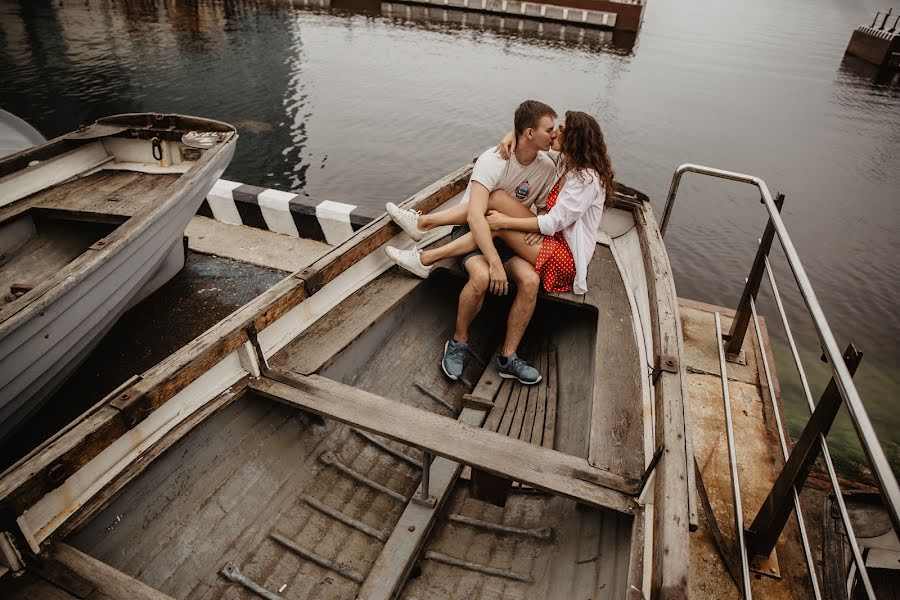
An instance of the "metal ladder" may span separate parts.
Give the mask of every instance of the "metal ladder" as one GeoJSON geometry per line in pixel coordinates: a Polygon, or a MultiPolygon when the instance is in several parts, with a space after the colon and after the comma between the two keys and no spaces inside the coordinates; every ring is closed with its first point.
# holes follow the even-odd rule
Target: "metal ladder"
{"type": "MultiPolygon", "coordinates": [[[[719,314],[715,315],[718,340],[732,483],[735,502],[735,518],[740,560],[740,587],[744,597],[750,599],[749,559],[754,555],[769,556],[793,509],[796,513],[803,548],[815,597],[822,598],[799,500],[799,493],[819,453],[824,460],[848,538],[857,572],[869,599],[876,598],[849,516],[825,438],[842,402],[846,404],[856,432],[876,479],[895,532],[900,538],[900,489],[859,396],[852,378],[862,356],[852,345],[842,355],[780,214],[784,196],[773,197],[766,183],[758,177],[694,164],[684,164],[674,172],[659,231],[664,238],[671,217],[682,176],[689,172],[753,185],[758,188],[769,218],[728,335],[722,335],[719,314]],[[749,529],[744,531],[726,372],[726,357],[733,358],[740,354],[747,328],[752,320],[760,349],[763,343],[755,301],[763,274],[767,274],[782,323],[801,382],[811,416],[793,449],[789,454],[774,394],[770,394],[785,464],[749,529]],[[818,404],[814,402],[799,354],[768,258],[769,248],[777,235],[832,372],[832,380],[818,404]]],[[[770,390],[774,389],[771,371],[765,353],[761,352],[766,381],[770,390]]]]}

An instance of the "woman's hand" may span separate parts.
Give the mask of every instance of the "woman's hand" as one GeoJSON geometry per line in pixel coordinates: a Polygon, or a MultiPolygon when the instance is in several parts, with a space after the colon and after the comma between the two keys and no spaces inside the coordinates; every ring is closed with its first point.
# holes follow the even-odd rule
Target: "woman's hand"
{"type": "Polygon", "coordinates": [[[530,232],[525,234],[525,239],[526,244],[531,245],[538,245],[542,243],[544,236],[540,233],[530,232]]]}
{"type": "Polygon", "coordinates": [[[505,228],[505,223],[507,216],[503,213],[493,210],[489,210],[485,217],[492,231],[497,231],[505,228]]]}
{"type": "Polygon", "coordinates": [[[515,151],[516,139],[514,132],[510,131],[502,138],[497,148],[498,151],[504,160],[508,160],[511,154],[515,151]]]}

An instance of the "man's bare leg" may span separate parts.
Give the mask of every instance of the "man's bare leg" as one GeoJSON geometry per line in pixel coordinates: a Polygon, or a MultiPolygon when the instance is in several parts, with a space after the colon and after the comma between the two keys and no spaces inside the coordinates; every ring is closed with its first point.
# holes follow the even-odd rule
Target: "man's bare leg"
{"type": "Polygon", "coordinates": [[[508,260],[504,266],[511,280],[516,283],[516,295],[510,310],[507,322],[507,331],[501,351],[501,356],[508,357],[516,352],[533,314],[535,307],[540,285],[540,277],[536,272],[533,265],[523,258],[517,256],[508,260]]]}
{"type": "Polygon", "coordinates": [[[454,340],[458,342],[468,342],[469,336],[469,328],[482,307],[490,280],[488,261],[482,256],[475,256],[465,261],[465,266],[469,279],[460,294],[454,336],[454,340]]]}

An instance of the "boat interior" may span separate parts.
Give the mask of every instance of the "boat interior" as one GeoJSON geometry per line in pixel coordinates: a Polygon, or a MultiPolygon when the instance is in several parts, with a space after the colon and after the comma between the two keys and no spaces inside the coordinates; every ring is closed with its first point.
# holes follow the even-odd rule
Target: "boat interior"
{"type": "Polygon", "coordinates": [[[0,310],[6,315],[12,314],[31,290],[90,250],[102,250],[107,243],[104,239],[132,217],[158,207],[175,188],[174,184],[197,164],[208,150],[233,135],[224,124],[169,115],[123,115],[105,119],[36,148],[23,151],[0,160],[0,310]],[[190,134],[190,126],[203,127],[202,134],[190,134]]]}
{"type": "MultiPolygon", "coordinates": [[[[38,544],[52,539],[56,560],[67,560],[58,552],[101,563],[132,583],[179,598],[444,598],[636,598],[650,591],[654,537],[661,537],[651,506],[665,475],[648,476],[659,458],[652,359],[659,316],[650,316],[656,273],[646,271],[645,201],[632,196],[609,210],[588,274],[589,294],[541,294],[520,352],[545,374],[534,387],[499,377],[494,363],[502,342],[511,298],[489,297],[472,328],[469,360],[458,382],[445,378],[439,360],[454,328],[457,296],[466,281],[455,261],[446,261],[424,282],[388,264],[381,245],[410,242],[384,217],[208,332],[162,369],[177,375],[150,374],[110,395],[147,400],[160,390],[172,399],[135,428],[146,437],[115,440],[55,491],[31,493],[32,505],[18,522],[38,544]],[[179,397],[187,398],[227,362],[237,377],[204,399],[188,399],[194,409],[179,408],[179,397]],[[153,430],[148,423],[165,412],[169,421],[153,430]],[[208,372],[185,376],[202,359],[208,372]],[[274,316],[259,309],[284,301],[274,316]],[[240,362],[221,359],[230,346],[240,362]]],[[[31,455],[54,461],[85,431],[75,426],[31,455]]],[[[9,591],[15,599],[31,586],[47,585],[26,571],[9,591]]],[[[454,177],[452,206],[469,172],[463,169],[454,177]]],[[[680,458],[668,468],[685,470],[683,438],[680,458]]],[[[435,185],[412,199],[435,197],[435,185]]],[[[9,504],[10,477],[0,487],[9,504]]],[[[101,402],[91,420],[98,423],[105,408],[101,402]]],[[[447,231],[440,231],[429,242],[442,244],[447,231]]]]}
{"type": "MultiPolygon", "coordinates": [[[[230,563],[268,589],[291,588],[286,597],[354,598],[420,483],[422,455],[418,450],[334,421],[324,421],[250,392],[203,424],[163,457],[100,514],[69,540],[73,546],[175,597],[196,598],[240,597],[246,591],[218,573],[230,563]],[[320,557],[342,566],[338,571],[315,560],[320,557]]],[[[520,486],[510,489],[501,506],[471,497],[471,475],[455,484],[439,525],[427,542],[425,557],[402,597],[548,597],[550,591],[572,590],[566,597],[596,597],[600,588],[624,597],[633,518],[520,486]],[[454,558],[483,568],[478,570],[452,563],[454,558]]],[[[411,276],[391,270],[333,310],[269,361],[272,365],[295,373],[310,369],[308,348],[324,345],[335,326],[391,308],[317,371],[321,376],[421,409],[455,418],[462,408],[462,398],[482,377],[497,378],[496,371],[486,369],[502,340],[506,301],[489,302],[472,329],[478,332],[462,382],[449,382],[438,366],[444,343],[452,333],[456,297],[463,283],[456,277],[438,273],[396,302],[397,289],[409,290],[411,276]]],[[[491,417],[500,433],[587,458],[590,420],[591,373],[597,317],[595,311],[544,298],[525,343],[527,355],[542,365],[554,360],[541,384],[529,388],[505,379],[491,417]]],[[[640,456],[641,447],[622,450],[640,456]]]]}

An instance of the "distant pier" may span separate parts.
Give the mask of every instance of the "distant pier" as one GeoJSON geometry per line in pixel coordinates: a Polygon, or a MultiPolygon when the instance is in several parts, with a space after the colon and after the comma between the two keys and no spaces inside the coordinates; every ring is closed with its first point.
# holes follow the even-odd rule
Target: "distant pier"
{"type": "Polygon", "coordinates": [[[856,28],[852,35],[846,51],[847,54],[854,56],[880,67],[896,68],[900,62],[900,32],[897,27],[900,22],[900,14],[894,16],[890,10],[886,13],[877,13],[871,25],[862,25],[856,28]]]}
{"type": "MultiPolygon", "coordinates": [[[[517,0],[390,0],[395,3],[483,13],[505,17],[512,17],[607,29],[619,32],[636,32],[640,27],[645,0],[548,0],[541,2],[517,0]]],[[[293,0],[294,3],[315,6],[340,8],[381,7],[383,3],[379,0],[293,0]]],[[[388,5],[388,12],[392,11],[388,5]]]]}

